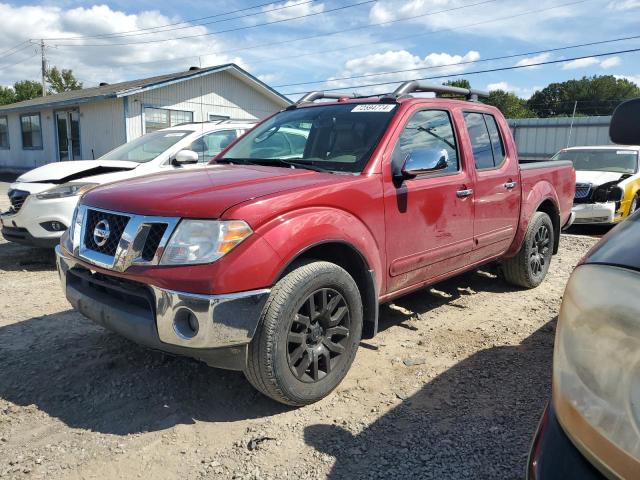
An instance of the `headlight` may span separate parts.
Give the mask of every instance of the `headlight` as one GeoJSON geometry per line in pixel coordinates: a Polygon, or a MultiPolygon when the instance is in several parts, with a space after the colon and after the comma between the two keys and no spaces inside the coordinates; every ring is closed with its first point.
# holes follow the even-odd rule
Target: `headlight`
{"type": "Polygon", "coordinates": [[[71,224],[68,230],[69,234],[69,239],[72,245],[73,251],[75,252],[79,249],[84,210],[76,207],[74,211],[71,224]]]}
{"type": "Polygon", "coordinates": [[[584,265],[577,268],[572,275],[566,289],[559,318],[554,355],[553,388],[554,405],[559,419],[565,430],[581,449],[622,478],[635,478],[640,468],[640,272],[617,267],[600,265],[584,265]]]}
{"type": "Polygon", "coordinates": [[[167,265],[199,264],[212,262],[218,259],[230,251],[245,239],[252,234],[252,230],[244,221],[182,220],[172,235],[164,251],[160,264],[167,265]]]}
{"type": "Polygon", "coordinates": [[[594,191],[593,198],[594,201],[603,203],[606,202],[617,202],[621,201],[624,197],[624,191],[621,187],[617,186],[618,181],[606,183],[600,186],[594,191]]]}
{"type": "Polygon", "coordinates": [[[78,184],[72,183],[68,183],[47,190],[37,194],[36,197],[41,200],[68,197],[79,195],[98,185],[94,183],[78,184]]]}

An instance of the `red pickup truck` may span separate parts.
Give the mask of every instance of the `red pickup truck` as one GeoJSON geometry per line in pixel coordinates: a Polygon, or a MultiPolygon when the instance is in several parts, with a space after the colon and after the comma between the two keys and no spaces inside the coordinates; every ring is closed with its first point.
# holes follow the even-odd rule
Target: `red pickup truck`
{"type": "Polygon", "coordinates": [[[507,282],[526,288],[536,287],[545,277],[552,254],[557,252],[560,229],[570,223],[576,176],[570,161],[520,165],[508,124],[497,109],[477,102],[478,91],[407,82],[390,94],[363,98],[314,92],[256,126],[203,169],[157,174],[94,188],[82,197],[71,226],[57,249],[58,268],[68,301],[88,318],[139,343],[166,352],[193,357],[217,367],[241,370],[258,390],[280,402],[293,405],[311,404],[329,394],[343,379],[351,365],[361,339],[376,335],[379,304],[499,258],[507,282]],[[411,93],[428,91],[467,95],[468,100],[416,97],[411,93]]]}

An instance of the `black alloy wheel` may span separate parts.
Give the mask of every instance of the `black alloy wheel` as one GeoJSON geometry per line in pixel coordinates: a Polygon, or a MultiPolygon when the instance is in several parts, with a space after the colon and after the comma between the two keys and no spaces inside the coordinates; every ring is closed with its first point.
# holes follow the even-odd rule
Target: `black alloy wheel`
{"type": "Polygon", "coordinates": [[[536,276],[540,275],[545,268],[545,264],[548,262],[550,242],[551,235],[549,230],[546,225],[542,224],[537,230],[532,240],[530,258],[530,266],[532,273],[536,276]]]}
{"type": "Polygon", "coordinates": [[[343,296],[337,291],[331,288],[322,288],[315,291],[305,299],[292,320],[287,339],[287,360],[292,373],[300,381],[309,383],[320,381],[330,373],[340,361],[349,341],[350,314],[348,305],[343,296]]]}

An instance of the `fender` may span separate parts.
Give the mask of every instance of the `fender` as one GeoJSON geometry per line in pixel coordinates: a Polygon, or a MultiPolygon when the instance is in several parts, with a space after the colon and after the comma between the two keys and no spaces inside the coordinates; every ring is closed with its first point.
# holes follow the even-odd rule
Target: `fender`
{"type": "MultiPolygon", "coordinates": [[[[554,186],[546,180],[539,180],[529,188],[523,185],[523,194],[517,231],[512,243],[504,256],[510,257],[518,253],[524,240],[530,221],[533,215],[546,200],[551,200],[559,216],[560,212],[558,197],[554,186]]],[[[555,239],[559,238],[559,231],[554,233],[555,239]]],[[[555,246],[557,249],[557,240],[555,246]]]]}
{"type": "Polygon", "coordinates": [[[262,237],[280,257],[279,265],[274,270],[279,273],[270,281],[272,285],[291,261],[310,248],[325,243],[335,242],[348,244],[361,255],[370,270],[375,273],[377,292],[383,291],[384,273],[382,257],[384,250],[379,248],[379,243],[370,230],[355,216],[343,210],[327,207],[311,207],[287,212],[260,226],[256,233],[262,237]]]}

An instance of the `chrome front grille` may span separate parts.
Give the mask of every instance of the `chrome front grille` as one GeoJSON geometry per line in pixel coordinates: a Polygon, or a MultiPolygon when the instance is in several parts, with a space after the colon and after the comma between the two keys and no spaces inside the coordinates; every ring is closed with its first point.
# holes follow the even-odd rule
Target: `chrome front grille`
{"type": "Polygon", "coordinates": [[[10,209],[8,213],[15,213],[19,212],[30,193],[26,191],[16,189],[12,189],[8,191],[8,196],[11,204],[10,209]]]}
{"type": "Polygon", "coordinates": [[[77,223],[81,224],[79,229],[74,228],[73,242],[75,255],[93,264],[117,271],[125,271],[130,265],[153,265],[158,264],[167,243],[180,218],[168,217],[146,216],[112,211],[80,205],[77,212],[77,223]]]}
{"type": "Polygon", "coordinates": [[[591,191],[592,185],[589,183],[576,183],[575,198],[577,200],[582,200],[588,197],[591,191]]]}
{"type": "Polygon", "coordinates": [[[89,249],[106,255],[115,256],[118,245],[130,218],[129,216],[121,215],[97,210],[89,209],[87,212],[86,227],[84,237],[84,245],[89,249]],[[104,244],[99,245],[94,237],[94,233],[96,226],[101,222],[106,222],[109,227],[109,235],[104,244]]]}

